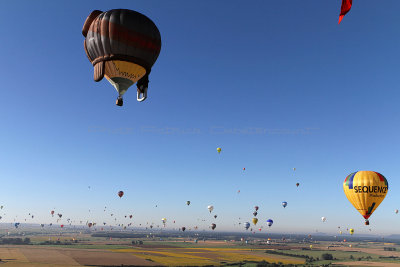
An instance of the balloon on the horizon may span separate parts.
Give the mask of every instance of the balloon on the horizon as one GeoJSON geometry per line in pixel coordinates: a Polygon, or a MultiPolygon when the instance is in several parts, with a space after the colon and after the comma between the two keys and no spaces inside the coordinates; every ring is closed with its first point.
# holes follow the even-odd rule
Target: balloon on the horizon
{"type": "Polygon", "coordinates": [[[273,222],[273,220],[272,219],[268,219],[267,222],[267,224],[270,228],[272,226],[273,222]]]}
{"type": "Polygon", "coordinates": [[[213,205],[209,205],[207,208],[211,214],[212,210],[213,212],[214,206],[213,205]]]}
{"type": "Polygon", "coordinates": [[[118,194],[118,195],[121,199],[124,194],[124,192],[123,191],[119,191],[118,194]]]}
{"type": "Polygon", "coordinates": [[[214,230],[216,228],[216,224],[214,223],[211,224],[211,229],[214,230]]]}
{"type": "Polygon", "coordinates": [[[354,229],[351,228],[349,231],[349,232],[352,236],[354,233],[354,229]]]}
{"type": "Polygon", "coordinates": [[[371,171],[358,171],[353,173],[352,173],[346,177],[343,183],[343,187],[345,195],[351,203],[365,219],[365,224],[369,226],[369,218],[381,203],[385,197],[387,193],[389,188],[387,179],[381,174],[377,172],[371,171]]]}
{"type": "Polygon", "coordinates": [[[256,225],[258,221],[258,219],[257,218],[253,218],[252,221],[253,224],[256,225]]]}
{"type": "Polygon", "coordinates": [[[282,205],[284,208],[287,206],[287,202],[285,201],[284,202],[283,200],[282,205]]]}
{"type": "Polygon", "coordinates": [[[54,215],[54,210],[53,210],[50,212],[53,217],[54,215]]]}
{"type": "Polygon", "coordinates": [[[326,217],[321,217],[321,221],[324,222],[326,222],[326,217]]]}
{"type": "Polygon", "coordinates": [[[217,215],[214,215],[215,220],[217,217],[217,215]]]}
{"type": "Polygon", "coordinates": [[[117,105],[122,107],[123,103],[122,96],[128,89],[132,85],[137,82],[137,101],[144,101],[147,97],[147,91],[151,69],[158,57],[161,49],[161,35],[156,25],[146,16],[138,12],[126,9],[114,9],[104,12],[95,9],[87,18],[82,29],[82,33],[85,38],[84,47],[87,57],[94,67],[94,80],[97,82],[105,78],[114,86],[118,93],[117,105]]]}
{"type": "Polygon", "coordinates": [[[186,229],[186,227],[182,227],[181,230],[184,232],[186,229]]]}
{"type": "Polygon", "coordinates": [[[397,209],[396,208],[395,213],[398,214],[399,210],[397,209]]]}
{"type": "Polygon", "coordinates": [[[248,230],[250,226],[250,223],[248,222],[247,221],[244,225],[245,229],[248,230]]]}
{"type": "Polygon", "coordinates": [[[253,214],[255,216],[259,215],[258,214],[257,211],[254,211],[253,214]]]}
{"type": "Polygon", "coordinates": [[[345,15],[350,11],[352,4],[352,0],[342,0],[341,9],[339,17],[339,19],[338,23],[339,25],[345,15]]]}
{"type": "Polygon", "coordinates": [[[185,203],[189,206],[191,202],[189,201],[188,201],[185,203]]]}
{"type": "Polygon", "coordinates": [[[219,153],[223,150],[219,147],[217,149],[218,154],[219,153]]]}

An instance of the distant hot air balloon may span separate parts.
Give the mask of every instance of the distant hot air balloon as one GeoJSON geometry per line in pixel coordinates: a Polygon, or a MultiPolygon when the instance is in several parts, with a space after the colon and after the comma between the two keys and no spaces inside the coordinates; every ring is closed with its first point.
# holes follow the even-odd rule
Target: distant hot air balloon
{"type": "Polygon", "coordinates": [[[399,210],[397,209],[396,208],[395,213],[398,214],[399,210]]]}
{"type": "Polygon", "coordinates": [[[255,211],[258,211],[259,208],[260,207],[256,206],[254,207],[255,211]]]}
{"type": "Polygon", "coordinates": [[[352,236],[354,233],[354,229],[350,229],[349,231],[352,236]]]}
{"type": "Polygon", "coordinates": [[[254,211],[253,214],[255,216],[259,215],[258,214],[257,211],[254,211]]]}
{"type": "Polygon", "coordinates": [[[326,222],[326,217],[321,217],[321,221],[324,222],[326,222]]]}
{"type": "Polygon", "coordinates": [[[214,206],[210,205],[209,205],[207,208],[211,214],[212,210],[213,212],[214,206]]]}
{"type": "Polygon", "coordinates": [[[88,223],[88,227],[91,228],[93,224],[92,223],[88,223]]]}
{"type": "Polygon", "coordinates": [[[313,245],[308,246],[310,247],[311,250],[313,246],[313,245]]]}
{"type": "Polygon", "coordinates": [[[247,221],[244,225],[246,230],[248,230],[250,226],[250,223],[248,222],[247,221]]]}
{"type": "Polygon", "coordinates": [[[218,154],[219,153],[220,153],[222,149],[219,147],[217,149],[218,154]]]}
{"type": "Polygon", "coordinates": [[[247,170],[245,169],[247,168],[243,168],[243,171],[247,170]]]}
{"type": "Polygon", "coordinates": [[[133,215],[129,215],[129,218],[132,219],[133,215]]]}
{"type": "Polygon", "coordinates": [[[63,228],[64,226],[65,225],[61,224],[60,227],[63,228]]]}
{"type": "Polygon", "coordinates": [[[52,216],[54,216],[54,210],[52,210],[51,213],[52,216]]]}
{"type": "Polygon", "coordinates": [[[252,221],[253,224],[256,225],[258,221],[258,219],[257,218],[253,218],[252,221]]]}
{"type": "Polygon", "coordinates": [[[217,217],[217,215],[214,215],[215,220],[217,217]]]}
{"type": "Polygon", "coordinates": [[[211,224],[211,229],[214,230],[216,228],[216,224],[214,223],[211,224]]]}
{"type": "Polygon", "coordinates": [[[342,0],[341,9],[339,17],[339,19],[338,23],[339,25],[345,15],[350,11],[352,4],[352,0],[342,0]]]}
{"type": "Polygon", "coordinates": [[[119,191],[118,194],[118,195],[121,199],[124,194],[124,192],[123,191],[119,191]]]}
{"type": "Polygon", "coordinates": [[[297,188],[299,185],[299,183],[296,183],[297,188]]]}
{"type": "Polygon", "coordinates": [[[270,228],[272,226],[273,222],[273,220],[272,219],[268,219],[267,222],[267,224],[270,228]]]}
{"type": "Polygon", "coordinates": [[[349,174],[343,183],[344,192],[347,198],[360,213],[365,219],[365,224],[369,226],[369,218],[384,199],[387,193],[389,187],[387,180],[384,176],[377,172],[369,171],[360,171],[349,174]]]}
{"type": "Polygon", "coordinates": [[[284,208],[287,206],[287,202],[285,201],[284,202],[283,200],[282,205],[284,208]]]}
{"type": "Polygon", "coordinates": [[[184,232],[186,229],[186,227],[182,227],[181,230],[184,232]]]}
{"type": "Polygon", "coordinates": [[[191,202],[189,201],[188,201],[185,203],[189,206],[191,202]]]}
{"type": "Polygon", "coordinates": [[[161,219],[164,225],[164,228],[167,221],[167,219],[165,218],[163,218],[161,219]]]}
{"type": "Polygon", "coordinates": [[[161,49],[161,38],[160,33],[157,27],[149,18],[142,14],[135,11],[124,9],[115,9],[104,12],[97,10],[93,11],[87,18],[82,29],[82,33],[85,37],[84,46],[86,54],[88,58],[94,67],[94,79],[97,83],[105,76],[110,83],[114,86],[118,93],[117,105],[122,106],[122,96],[128,89],[132,85],[137,82],[137,100],[141,101],[145,100],[147,96],[148,80],[151,69],[157,59],[161,49]]]}

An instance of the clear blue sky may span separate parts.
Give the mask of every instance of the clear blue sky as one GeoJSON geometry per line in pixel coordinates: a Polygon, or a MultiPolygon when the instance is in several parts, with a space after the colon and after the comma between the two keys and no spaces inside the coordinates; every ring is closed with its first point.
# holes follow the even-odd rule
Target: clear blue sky
{"type": "Polygon", "coordinates": [[[1,56],[0,139],[1,214],[4,222],[23,221],[30,212],[37,216],[28,222],[47,223],[56,221],[49,215],[52,209],[63,214],[63,223],[67,219],[112,223],[111,210],[122,224],[128,222],[123,216],[133,213],[135,226],[151,221],[160,225],[162,216],[168,219],[167,227],[205,227],[215,221],[218,230],[239,230],[238,222],[251,221],[254,206],[259,205],[259,226],[267,227],[265,221],[270,218],[275,220],[270,232],[335,232],[338,226],[355,228],[357,233],[389,234],[399,232],[400,214],[396,215],[393,210],[400,208],[399,153],[399,94],[400,1],[388,0],[378,5],[376,0],[355,0],[351,11],[337,24],[341,1],[154,1],[2,1],[0,21],[1,56]],[[86,18],[93,9],[108,10],[115,8],[133,9],[150,17],[160,29],[163,48],[150,76],[148,99],[142,103],[137,102],[135,86],[125,94],[125,102],[122,108],[115,106],[116,91],[105,79],[99,83],[93,82],[93,69],[84,52],[81,30],[86,18]],[[371,218],[371,227],[364,226],[362,217],[350,204],[343,193],[342,182],[348,174],[358,170],[375,170],[386,176],[390,187],[387,197],[371,218]],[[215,205],[216,221],[208,212],[206,206],[215,205]],[[126,195],[121,199],[116,195],[122,189],[126,195]],[[285,210],[281,205],[282,201],[289,202],[285,210]],[[327,217],[327,223],[321,223],[321,216],[327,217]],[[222,146],[221,155],[215,150],[222,146]],[[193,204],[185,206],[188,199],[193,204]]]}

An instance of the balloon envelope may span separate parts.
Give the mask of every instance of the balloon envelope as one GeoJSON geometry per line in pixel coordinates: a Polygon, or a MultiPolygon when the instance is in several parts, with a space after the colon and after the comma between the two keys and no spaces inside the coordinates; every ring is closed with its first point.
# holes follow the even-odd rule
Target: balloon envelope
{"type": "Polygon", "coordinates": [[[345,195],[351,203],[366,220],[371,216],[376,209],[381,203],[385,197],[389,188],[387,180],[384,176],[377,172],[371,171],[360,171],[349,174],[346,178],[343,183],[343,187],[345,195]]]}

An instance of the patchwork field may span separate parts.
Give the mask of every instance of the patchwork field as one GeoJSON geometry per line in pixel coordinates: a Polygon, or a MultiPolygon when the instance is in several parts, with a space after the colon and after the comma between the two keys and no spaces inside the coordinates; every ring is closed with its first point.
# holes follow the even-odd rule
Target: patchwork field
{"type": "Polygon", "coordinates": [[[258,241],[254,240],[247,244],[237,241],[209,240],[198,242],[183,240],[179,238],[170,238],[163,240],[148,239],[139,244],[133,239],[92,237],[88,235],[72,236],[31,236],[31,243],[27,245],[0,245],[0,260],[6,266],[49,266],[61,267],[68,266],[205,266],[239,266],[255,266],[261,262],[276,263],[281,265],[312,266],[320,266],[324,264],[331,264],[337,266],[400,266],[400,246],[394,244],[372,243],[334,243],[326,241],[314,242],[311,250],[310,245],[299,242],[285,243],[277,241],[267,245],[262,240],[258,241]],[[327,253],[332,256],[332,261],[322,258],[327,253]],[[395,249],[388,252],[387,247],[395,249]],[[51,239],[52,243],[45,243],[51,239]]]}

